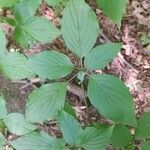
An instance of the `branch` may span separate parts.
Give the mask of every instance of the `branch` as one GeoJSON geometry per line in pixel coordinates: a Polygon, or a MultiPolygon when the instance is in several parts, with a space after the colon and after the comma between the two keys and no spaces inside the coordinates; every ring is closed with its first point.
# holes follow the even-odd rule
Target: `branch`
{"type": "Polygon", "coordinates": [[[80,87],[76,85],[71,83],[70,85],[70,82],[67,86],[67,90],[71,93],[77,96],[78,96],[83,102],[85,98],[84,94],[86,93],[87,96],[87,92],[84,92],[80,87]]]}

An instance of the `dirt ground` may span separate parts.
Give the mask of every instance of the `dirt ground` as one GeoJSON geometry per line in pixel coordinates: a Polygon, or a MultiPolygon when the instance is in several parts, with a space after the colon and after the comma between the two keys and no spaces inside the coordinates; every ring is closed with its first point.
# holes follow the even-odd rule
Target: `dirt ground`
{"type": "Polygon", "coordinates": [[[14,112],[19,112],[24,113],[25,106],[27,97],[28,95],[34,88],[31,84],[31,87],[30,84],[27,88],[23,87],[28,83],[25,81],[11,81],[7,79],[7,78],[2,75],[0,77],[0,93],[4,93],[3,94],[6,100],[7,104],[7,109],[9,113],[14,112]]]}

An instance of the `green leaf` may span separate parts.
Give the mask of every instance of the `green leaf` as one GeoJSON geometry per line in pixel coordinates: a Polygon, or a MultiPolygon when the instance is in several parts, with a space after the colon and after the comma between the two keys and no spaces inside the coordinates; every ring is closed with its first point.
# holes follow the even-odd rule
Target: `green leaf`
{"type": "Polygon", "coordinates": [[[50,22],[45,18],[41,17],[34,17],[32,18],[28,21],[25,23],[24,28],[27,33],[35,40],[43,44],[46,43],[54,41],[59,35],[60,37],[60,30],[56,27],[50,22]]]}
{"type": "Polygon", "coordinates": [[[33,56],[29,58],[29,62],[31,66],[31,67],[36,74],[40,77],[46,79],[46,78],[51,79],[58,79],[64,77],[70,73],[72,72],[73,68],[74,67],[69,58],[65,55],[56,51],[50,50],[52,51],[46,51],[33,56]]]}
{"type": "Polygon", "coordinates": [[[150,141],[144,141],[146,142],[142,142],[141,146],[142,150],[149,150],[150,148],[150,141]]]}
{"type": "Polygon", "coordinates": [[[64,10],[63,14],[62,23],[62,31],[63,37],[68,48],[74,53],[80,57],[82,57],[86,56],[88,52],[92,49],[96,41],[97,37],[99,33],[99,27],[98,22],[96,18],[96,16],[89,6],[86,4],[84,0],[72,0],[68,2],[68,4],[64,10]]]}
{"type": "Polygon", "coordinates": [[[128,150],[135,150],[135,146],[132,144],[130,145],[125,149],[128,150]]]}
{"type": "MultiPolygon", "coordinates": [[[[22,18],[22,22],[25,24],[22,26],[18,25],[18,26],[15,30],[14,35],[17,42],[21,44],[20,45],[26,48],[28,47],[28,45],[34,42],[39,42],[43,44],[46,43],[51,42],[57,38],[59,35],[60,37],[60,30],[56,27],[50,22],[45,18],[43,17],[31,17],[33,14],[31,12],[27,12],[29,13],[29,15],[22,17],[24,15],[20,15],[20,21],[22,18]]],[[[24,9],[20,8],[21,9],[20,12],[24,14],[27,14],[23,12],[28,10],[24,9]]],[[[18,14],[18,18],[19,20],[19,16],[18,14]]],[[[21,6],[24,7],[24,6],[25,5],[21,6]]],[[[26,8],[28,9],[28,7],[26,8]]]]}
{"type": "Polygon", "coordinates": [[[81,84],[84,80],[84,78],[86,74],[84,71],[79,71],[77,75],[78,80],[79,80],[78,84],[81,84]]]}
{"type": "Polygon", "coordinates": [[[134,106],[132,97],[127,88],[123,83],[123,82],[114,76],[104,74],[102,75],[94,75],[90,78],[88,86],[88,96],[91,102],[101,114],[105,117],[117,122],[123,123],[134,127],[136,126],[136,120],[134,110],[134,106]]]}
{"type": "Polygon", "coordinates": [[[105,128],[100,127],[100,128],[89,127],[84,130],[81,127],[75,118],[71,115],[64,111],[62,111],[61,114],[59,121],[60,121],[60,127],[63,134],[64,140],[69,144],[73,146],[79,147],[88,150],[94,149],[95,150],[100,150],[98,149],[104,150],[110,139],[112,133],[113,127],[113,126],[105,128]]]}
{"type": "Polygon", "coordinates": [[[6,104],[5,101],[1,95],[0,97],[0,120],[5,118],[5,117],[7,114],[6,104]]]}
{"type": "Polygon", "coordinates": [[[45,1],[49,4],[48,5],[52,6],[56,6],[62,1],[64,0],[47,0],[45,1]]]}
{"type": "Polygon", "coordinates": [[[126,0],[97,0],[98,5],[110,19],[120,27],[121,23],[121,21],[124,15],[126,10],[126,6],[128,1],[126,0]]]}
{"type": "Polygon", "coordinates": [[[36,11],[39,7],[41,3],[42,0],[26,0],[26,2],[30,12],[32,15],[33,17],[35,15],[36,11]]]}
{"type": "Polygon", "coordinates": [[[52,84],[48,84],[44,85],[38,89],[32,92],[29,96],[26,108],[26,118],[31,122],[35,122],[41,123],[48,120],[54,119],[60,109],[64,107],[65,100],[66,96],[66,84],[64,83],[50,83],[52,84]]]}
{"type": "Polygon", "coordinates": [[[63,107],[64,111],[65,111],[69,114],[76,118],[76,114],[74,109],[72,107],[68,102],[65,102],[64,109],[63,107]]]}
{"type": "Polygon", "coordinates": [[[26,20],[27,21],[32,17],[34,16],[30,13],[29,8],[26,1],[24,0],[20,2],[21,3],[16,4],[14,9],[15,17],[18,22],[23,25],[25,22],[26,24],[26,20]]]}
{"type": "Polygon", "coordinates": [[[0,0],[0,8],[6,7],[10,7],[15,5],[19,0],[0,0]]]}
{"type": "Polygon", "coordinates": [[[33,40],[22,28],[18,26],[15,30],[14,33],[14,37],[17,43],[18,43],[22,46],[21,47],[25,48],[29,48],[28,47],[33,41],[33,40]]]}
{"type": "Polygon", "coordinates": [[[80,143],[81,128],[76,119],[71,115],[64,111],[62,111],[61,114],[61,116],[59,120],[60,121],[60,125],[61,131],[63,134],[64,140],[69,144],[74,146],[78,146],[80,143]]]}
{"type": "Polygon", "coordinates": [[[41,2],[41,0],[24,0],[20,2],[21,3],[16,4],[14,9],[15,13],[16,20],[23,25],[27,21],[34,16],[35,13],[41,2]]]}
{"type": "Polygon", "coordinates": [[[5,148],[4,147],[6,143],[5,144],[5,139],[3,135],[0,133],[0,148],[1,150],[5,148]]]}
{"type": "Polygon", "coordinates": [[[11,142],[11,145],[17,150],[39,150],[37,149],[44,150],[65,150],[65,144],[63,140],[61,139],[57,139],[48,135],[48,134],[42,132],[38,133],[34,132],[35,133],[28,134],[19,138],[16,140],[11,142]]]}
{"type": "Polygon", "coordinates": [[[3,120],[0,120],[0,128],[1,130],[5,129],[5,125],[3,120]]]}
{"type": "Polygon", "coordinates": [[[30,42],[28,41],[30,41],[30,37],[27,35],[25,31],[23,31],[21,27],[19,27],[15,29],[13,36],[18,44],[20,44],[20,46],[24,48],[28,48],[28,46],[30,42]]]}
{"type": "Polygon", "coordinates": [[[62,8],[68,4],[66,3],[70,0],[46,0],[46,1],[48,4],[49,5],[55,8],[57,10],[60,6],[62,8]]]}
{"type": "Polygon", "coordinates": [[[36,126],[29,123],[29,121],[27,121],[23,115],[18,113],[10,113],[12,114],[8,114],[4,119],[4,122],[10,132],[17,135],[21,135],[26,134],[32,132],[36,129],[36,126]]]}
{"type": "Polygon", "coordinates": [[[7,43],[5,34],[2,29],[0,25],[0,55],[4,54],[6,51],[6,45],[7,43]]]}
{"type": "Polygon", "coordinates": [[[17,23],[15,19],[14,18],[6,17],[5,16],[5,21],[6,21],[8,25],[13,26],[13,27],[16,26],[17,23]]]}
{"type": "Polygon", "coordinates": [[[121,44],[119,43],[109,43],[107,44],[106,44],[98,46],[91,51],[87,56],[86,58],[85,56],[85,65],[88,70],[91,70],[102,69],[108,65],[113,59],[117,54],[121,48],[121,44]]]}
{"type": "Polygon", "coordinates": [[[105,150],[107,145],[109,144],[107,143],[109,143],[113,128],[113,126],[111,126],[105,129],[103,128],[96,129],[98,128],[91,127],[88,127],[84,130],[82,131],[81,138],[82,136],[81,141],[82,141],[80,145],[81,145],[81,147],[87,150],[105,150]]]}
{"type": "Polygon", "coordinates": [[[26,30],[24,26],[25,23],[34,17],[35,12],[39,6],[41,2],[41,0],[24,0],[22,1],[16,5],[14,9],[16,20],[18,21],[16,26],[17,26],[14,33],[14,36],[18,44],[19,43],[22,47],[27,48],[28,48],[29,44],[30,44],[37,39],[35,39],[32,37],[31,36],[26,30]]]}
{"type": "Polygon", "coordinates": [[[142,46],[144,46],[149,45],[150,43],[150,34],[146,33],[143,33],[142,38],[141,36],[142,46]]]}
{"type": "Polygon", "coordinates": [[[144,113],[143,117],[142,115],[141,117],[138,121],[136,130],[135,131],[135,137],[138,139],[145,139],[149,137],[150,137],[150,112],[146,112],[148,113],[144,113]]]}
{"type": "Polygon", "coordinates": [[[29,66],[27,58],[23,55],[17,52],[13,52],[8,53],[4,56],[0,57],[0,70],[9,78],[13,80],[24,79],[24,78],[28,78],[34,75],[33,74],[33,73],[30,67],[29,66]]]}
{"type": "Polygon", "coordinates": [[[112,144],[114,148],[119,148],[117,149],[121,148],[124,148],[129,145],[132,139],[131,133],[130,132],[128,128],[124,125],[120,124],[116,124],[113,130],[113,132],[111,138],[111,144],[112,144]]]}

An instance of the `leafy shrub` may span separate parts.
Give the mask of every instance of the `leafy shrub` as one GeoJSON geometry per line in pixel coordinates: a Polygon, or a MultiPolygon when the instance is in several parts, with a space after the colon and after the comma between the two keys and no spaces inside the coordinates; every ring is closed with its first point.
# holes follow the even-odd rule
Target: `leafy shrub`
{"type": "MultiPolygon", "coordinates": [[[[134,149],[134,140],[143,140],[142,148],[146,150],[149,146],[148,138],[150,137],[149,127],[150,119],[150,113],[145,113],[137,122],[134,111],[134,105],[132,97],[124,83],[119,79],[113,75],[101,74],[95,74],[95,70],[102,69],[106,67],[110,63],[120,50],[122,45],[121,43],[110,43],[102,45],[94,46],[99,33],[99,25],[95,14],[91,8],[86,4],[84,0],[72,0],[68,1],[56,0],[46,0],[48,4],[54,7],[62,4],[65,5],[61,22],[61,30],[52,23],[43,17],[34,15],[41,2],[41,0],[0,0],[0,8],[9,7],[14,13],[15,19],[2,17],[1,21],[11,25],[14,29],[13,35],[16,42],[23,48],[27,48],[34,43],[39,43],[43,44],[52,42],[61,34],[68,49],[76,55],[80,60],[80,66],[75,66],[71,61],[69,57],[59,52],[52,50],[48,50],[32,56],[27,57],[19,52],[8,52],[6,46],[7,41],[4,32],[0,28],[0,72],[12,80],[30,79],[36,76],[44,80],[47,79],[57,82],[48,83],[35,90],[29,95],[25,110],[25,114],[15,113],[8,114],[5,106],[5,102],[2,96],[0,98],[0,125],[2,130],[6,128],[11,133],[15,134],[19,137],[8,144],[17,150],[33,150],[37,149],[44,150],[50,150],[77,149],[82,148],[88,150],[99,150],[106,149],[107,145],[111,143],[114,148],[129,149],[134,149]],[[108,125],[92,125],[83,128],[76,119],[75,113],[71,107],[66,101],[67,85],[75,76],[80,80],[80,84],[84,85],[85,77],[88,78],[87,95],[91,103],[99,112],[102,115],[108,119],[112,120],[112,124],[108,125]],[[58,138],[52,137],[42,132],[38,131],[37,124],[42,123],[55,119],[59,122],[59,123],[63,138],[58,138]],[[70,79],[61,83],[60,79],[68,75],[70,75],[70,79]],[[74,70],[78,72],[72,78],[70,74],[74,70]],[[135,132],[131,134],[131,130],[134,130],[135,132]]],[[[110,1],[106,0],[97,0],[98,5],[104,12],[111,19],[120,27],[122,18],[126,8],[127,0],[114,0],[110,1]]],[[[0,133],[0,148],[3,149],[6,141],[5,137],[0,133]]]]}

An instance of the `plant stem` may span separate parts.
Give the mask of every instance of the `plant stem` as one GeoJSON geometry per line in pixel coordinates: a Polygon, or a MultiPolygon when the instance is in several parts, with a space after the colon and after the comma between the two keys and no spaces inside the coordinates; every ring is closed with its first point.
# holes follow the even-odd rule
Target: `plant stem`
{"type": "MultiPolygon", "coordinates": [[[[81,88],[84,92],[84,100],[86,108],[86,124],[88,120],[88,106],[86,96],[84,85],[84,82],[81,83],[81,88]]],[[[83,64],[82,57],[80,60],[81,69],[84,69],[83,64]]]]}
{"type": "Polygon", "coordinates": [[[74,69],[81,71],[83,71],[83,69],[82,68],[74,67],[74,69]]]}
{"type": "Polygon", "coordinates": [[[81,88],[84,92],[84,98],[83,99],[85,104],[86,110],[86,124],[88,121],[88,105],[86,97],[86,95],[84,87],[84,83],[81,83],[81,88]]]}
{"type": "Polygon", "coordinates": [[[65,82],[68,83],[74,79],[77,75],[78,74],[75,75],[67,81],[65,82]]]}

